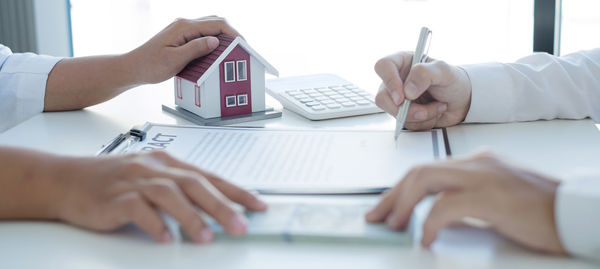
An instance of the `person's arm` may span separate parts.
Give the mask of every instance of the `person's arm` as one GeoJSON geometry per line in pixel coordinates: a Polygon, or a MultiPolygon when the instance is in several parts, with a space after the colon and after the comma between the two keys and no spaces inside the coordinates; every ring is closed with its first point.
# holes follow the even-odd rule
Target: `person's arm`
{"type": "Polygon", "coordinates": [[[503,122],[561,118],[576,119],[591,117],[596,121],[600,120],[600,49],[582,51],[564,56],[558,57],[544,53],[537,53],[523,58],[514,63],[492,63],[469,65],[463,66],[470,79],[472,87],[470,110],[464,122],[503,122]]]}
{"type": "MultiPolygon", "coordinates": [[[[264,210],[266,205],[248,192],[218,177],[175,159],[164,152],[97,158],[77,158],[63,157],[29,150],[0,147],[0,219],[56,219],[97,231],[109,231],[129,223],[135,223],[159,241],[168,241],[172,239],[161,216],[162,211],[174,217],[196,242],[206,242],[212,240],[212,233],[201,217],[200,210],[211,216],[224,227],[225,231],[233,235],[243,235],[246,228],[245,218],[231,207],[231,201],[240,204],[251,210],[264,210]]],[[[208,53],[218,45],[217,38],[205,36],[223,33],[238,35],[222,18],[212,16],[197,20],[178,20],[140,47],[129,53],[119,56],[105,56],[65,59],[57,64],[58,58],[49,58],[32,54],[12,54],[7,48],[0,46],[0,132],[16,120],[43,111],[78,109],[110,99],[125,90],[141,83],[154,83],[168,79],[181,70],[189,61],[208,53]]]]}
{"type": "Polygon", "coordinates": [[[490,154],[481,154],[465,159],[457,159],[420,166],[413,169],[392,189],[384,195],[381,202],[364,217],[371,222],[386,222],[391,229],[406,229],[412,211],[417,203],[427,195],[437,194],[437,198],[423,226],[422,245],[429,246],[434,242],[441,229],[463,221],[467,217],[479,219],[485,221],[501,234],[529,248],[554,254],[569,254],[596,260],[600,254],[600,174],[591,174],[575,176],[560,182],[546,175],[539,174],[502,161],[490,154]]]}
{"type": "Polygon", "coordinates": [[[0,220],[5,219],[59,220],[96,231],[111,231],[129,223],[134,223],[158,241],[167,242],[173,239],[160,213],[165,212],[177,220],[190,236],[198,243],[207,243],[213,239],[213,234],[202,218],[201,210],[216,219],[229,234],[240,236],[246,232],[246,218],[230,206],[231,202],[240,204],[251,210],[260,211],[266,209],[266,204],[250,193],[218,177],[176,159],[163,152],[157,151],[150,153],[98,158],[94,157],[66,157],[34,151],[0,146],[0,220]]]}
{"type": "Polygon", "coordinates": [[[539,53],[528,56],[514,63],[494,63],[467,65],[460,67],[431,59],[426,63],[418,64],[410,69],[412,53],[403,52],[383,58],[376,63],[375,70],[382,80],[382,84],[376,98],[377,105],[394,116],[405,97],[416,101],[411,104],[408,115],[406,127],[413,130],[456,125],[462,122],[502,122],[560,118],[577,119],[591,117],[595,120],[600,120],[600,49],[583,51],[560,57],[539,53]]]}
{"type": "Polygon", "coordinates": [[[48,180],[55,177],[52,172],[57,158],[48,154],[43,154],[21,149],[4,147],[0,146],[0,167],[2,171],[0,177],[0,219],[56,219],[58,214],[57,203],[61,196],[59,192],[64,186],[61,180],[48,180]]]}
{"type": "Polygon", "coordinates": [[[181,70],[192,60],[207,54],[218,46],[218,39],[212,36],[222,33],[238,36],[238,32],[234,29],[222,18],[212,16],[195,20],[179,19],[166,28],[140,47],[128,53],[120,55],[71,58],[66,58],[59,62],[49,74],[45,94],[44,111],[51,111],[79,109],[106,101],[135,86],[150,83],[158,83],[170,78],[181,70]]]}
{"type": "Polygon", "coordinates": [[[5,130],[43,111],[54,111],[79,109],[106,101],[135,86],[147,83],[157,83],[170,78],[181,70],[192,60],[209,53],[218,46],[218,39],[211,36],[225,33],[236,36],[240,34],[221,17],[210,16],[196,20],[178,19],[143,45],[128,53],[115,55],[68,58],[60,58],[28,53],[12,53],[7,47],[0,45],[0,132],[5,130]]]}
{"type": "Polygon", "coordinates": [[[395,187],[385,194],[377,206],[367,213],[366,218],[368,222],[386,222],[391,229],[402,229],[406,228],[415,205],[427,195],[436,194],[436,200],[423,225],[422,245],[428,247],[433,243],[441,229],[462,222],[467,218],[473,218],[484,221],[501,234],[514,241],[529,248],[553,254],[565,255],[565,249],[559,237],[555,220],[555,200],[559,182],[553,178],[504,162],[490,154],[485,153],[464,159],[457,159],[424,165],[412,169],[395,187]]]}
{"type": "Polygon", "coordinates": [[[44,105],[44,96],[48,75],[55,65],[62,58],[40,55],[36,55],[32,53],[20,53],[14,54],[6,47],[0,44],[0,132],[1,132],[43,111],[44,105]]]}

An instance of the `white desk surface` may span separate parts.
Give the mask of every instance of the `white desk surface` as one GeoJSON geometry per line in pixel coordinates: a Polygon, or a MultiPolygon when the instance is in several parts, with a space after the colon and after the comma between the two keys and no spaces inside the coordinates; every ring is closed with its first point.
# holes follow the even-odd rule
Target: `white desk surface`
{"type": "MultiPolygon", "coordinates": [[[[598,266],[581,260],[555,257],[534,253],[502,238],[492,231],[469,228],[451,228],[443,231],[431,250],[421,248],[417,242],[412,246],[404,246],[319,243],[293,243],[261,241],[218,241],[210,245],[202,246],[179,242],[163,245],[156,243],[136,228],[130,227],[112,233],[100,234],[57,223],[12,221],[2,221],[0,225],[0,267],[5,268],[200,268],[325,268],[336,266],[340,268],[593,268],[598,266]]],[[[190,124],[161,111],[160,104],[166,100],[172,100],[172,83],[139,87],[103,104],[79,111],[40,114],[0,135],[0,144],[33,148],[68,155],[93,155],[105,142],[134,125],[148,122],[190,124]]],[[[512,160],[549,174],[565,175],[574,170],[590,170],[598,160],[597,151],[600,147],[600,134],[590,120],[577,121],[558,121],[489,125],[479,124],[454,126],[448,130],[453,155],[465,155],[485,147],[506,156],[512,160]]],[[[270,128],[323,128],[392,130],[393,118],[383,114],[317,122],[306,120],[285,109],[282,118],[245,124],[270,128]]],[[[272,98],[267,103],[281,108],[272,98]]],[[[378,199],[375,195],[356,199],[378,199]]],[[[282,197],[265,197],[269,200],[282,197]]],[[[422,223],[423,215],[416,220],[422,223]]],[[[327,197],[317,199],[333,199],[327,197]]]]}

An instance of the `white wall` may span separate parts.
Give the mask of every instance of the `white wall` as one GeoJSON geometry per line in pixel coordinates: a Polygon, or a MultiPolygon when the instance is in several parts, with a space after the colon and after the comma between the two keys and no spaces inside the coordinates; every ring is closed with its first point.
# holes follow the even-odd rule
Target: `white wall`
{"type": "Polygon", "coordinates": [[[202,99],[201,100],[201,106],[206,109],[203,109],[202,110],[201,116],[205,118],[212,118],[221,116],[221,104],[220,95],[219,68],[218,68],[212,72],[212,73],[207,79],[201,86],[202,99]]]}
{"type": "Polygon", "coordinates": [[[380,81],[372,68],[377,59],[400,50],[414,50],[420,27],[426,24],[433,29],[431,56],[455,64],[460,64],[487,61],[513,61],[532,52],[533,0],[377,0],[359,1],[337,0],[309,0],[297,1],[263,0],[196,1],[190,0],[104,0],[100,1],[72,0],[75,54],[79,56],[104,53],[123,53],[135,48],[150,38],[178,17],[195,18],[214,14],[226,17],[232,26],[242,33],[250,45],[285,76],[325,72],[336,73],[356,84],[371,91],[377,90],[380,81]],[[111,19],[106,21],[107,13],[111,19]]]}
{"type": "Polygon", "coordinates": [[[34,0],[34,11],[38,53],[56,56],[61,56],[65,57],[72,56],[71,39],[70,24],[69,19],[70,17],[68,3],[66,0],[34,0]]]}
{"type": "Polygon", "coordinates": [[[251,88],[252,112],[265,111],[265,93],[266,95],[265,86],[265,69],[262,63],[257,60],[254,56],[250,55],[250,70],[251,88]]]}
{"type": "Polygon", "coordinates": [[[561,46],[561,55],[569,54],[576,51],[588,49],[599,48],[600,46],[600,36],[599,32],[600,26],[600,1],[596,0],[562,0],[563,8],[561,46]]]}

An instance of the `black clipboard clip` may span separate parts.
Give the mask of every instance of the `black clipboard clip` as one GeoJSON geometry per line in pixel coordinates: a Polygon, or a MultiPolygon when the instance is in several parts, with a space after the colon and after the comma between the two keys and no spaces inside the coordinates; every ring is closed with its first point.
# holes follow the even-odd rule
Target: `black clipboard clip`
{"type": "Polygon", "coordinates": [[[124,134],[122,133],[120,134],[105,145],[100,150],[97,154],[98,156],[105,155],[110,153],[125,142],[139,142],[145,140],[146,136],[146,132],[139,128],[134,127],[128,132],[124,134]]]}

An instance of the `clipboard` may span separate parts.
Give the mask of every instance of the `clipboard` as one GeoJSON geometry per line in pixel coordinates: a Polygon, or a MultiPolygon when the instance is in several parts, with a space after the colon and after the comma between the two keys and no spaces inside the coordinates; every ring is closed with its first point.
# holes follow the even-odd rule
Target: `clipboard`
{"type": "Polygon", "coordinates": [[[107,155],[116,151],[120,149],[126,148],[137,142],[144,141],[146,137],[146,131],[144,131],[144,127],[138,128],[135,127],[131,129],[126,133],[122,133],[117,136],[108,142],[107,144],[102,146],[100,150],[95,154],[98,156],[107,155]]]}
{"type": "Polygon", "coordinates": [[[97,155],[107,155],[156,150],[164,150],[179,159],[220,176],[244,188],[254,190],[262,194],[375,194],[380,193],[395,185],[412,166],[446,158],[451,154],[445,129],[436,129],[425,132],[403,132],[403,145],[396,149],[392,131],[357,131],[306,129],[279,129],[197,126],[155,124],[149,122],[119,135],[101,148],[97,155]]]}

